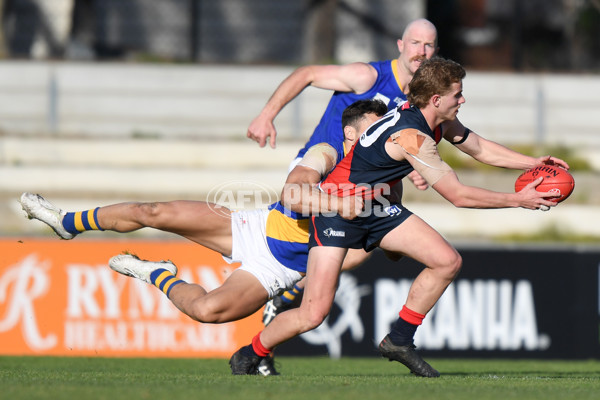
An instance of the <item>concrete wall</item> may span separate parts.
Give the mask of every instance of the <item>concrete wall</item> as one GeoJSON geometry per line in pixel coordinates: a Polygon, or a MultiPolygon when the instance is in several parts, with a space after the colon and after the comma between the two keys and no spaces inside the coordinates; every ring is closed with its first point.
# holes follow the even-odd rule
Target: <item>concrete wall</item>
{"type": "MultiPolygon", "coordinates": [[[[4,133],[26,135],[127,137],[204,138],[232,139],[244,137],[249,123],[260,110],[278,84],[292,71],[291,67],[256,66],[252,67],[220,66],[190,66],[114,64],[2,62],[0,66],[0,128],[4,133]]],[[[467,102],[460,111],[460,119],[472,129],[488,138],[504,143],[537,143],[553,145],[600,147],[600,112],[600,75],[500,74],[469,72],[463,86],[467,102]]],[[[328,91],[308,88],[275,119],[280,139],[297,140],[307,137],[318,120],[330,95],[328,91]]]]}
{"type": "MultiPolygon", "coordinates": [[[[222,139],[243,138],[251,118],[258,113],[276,86],[292,70],[278,67],[242,68],[223,66],[179,66],[112,64],[33,63],[8,62],[0,64],[0,129],[6,133],[61,136],[146,137],[206,137],[222,139]]],[[[330,93],[320,90],[310,90],[279,116],[278,122],[283,138],[302,137],[302,131],[310,131],[328,99],[330,93]]]]}

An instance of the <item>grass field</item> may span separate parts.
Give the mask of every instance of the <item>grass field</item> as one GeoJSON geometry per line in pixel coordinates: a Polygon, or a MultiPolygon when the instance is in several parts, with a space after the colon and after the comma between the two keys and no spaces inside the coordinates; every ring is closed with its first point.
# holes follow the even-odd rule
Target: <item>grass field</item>
{"type": "Polygon", "coordinates": [[[274,377],[248,376],[231,376],[226,360],[206,359],[131,359],[28,357],[0,357],[0,399],[108,399],[112,400],[161,399],[266,399],[292,400],[297,399],[361,399],[463,399],[492,400],[525,399],[578,399],[600,399],[600,360],[580,361],[485,360],[427,360],[443,373],[441,379],[414,378],[403,365],[376,358],[345,358],[341,359],[280,357],[277,365],[282,375],[274,377]]]}

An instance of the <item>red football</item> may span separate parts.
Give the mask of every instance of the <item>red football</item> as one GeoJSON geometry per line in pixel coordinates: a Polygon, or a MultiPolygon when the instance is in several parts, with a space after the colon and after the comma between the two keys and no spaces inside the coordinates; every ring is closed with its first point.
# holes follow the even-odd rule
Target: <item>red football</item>
{"type": "Polygon", "coordinates": [[[515,183],[515,191],[517,192],[521,191],[523,187],[540,177],[544,178],[542,182],[535,189],[540,192],[555,192],[560,194],[562,196],[549,199],[558,203],[564,201],[573,191],[575,182],[573,176],[565,169],[557,166],[547,165],[541,165],[526,171],[519,176],[515,183]]]}

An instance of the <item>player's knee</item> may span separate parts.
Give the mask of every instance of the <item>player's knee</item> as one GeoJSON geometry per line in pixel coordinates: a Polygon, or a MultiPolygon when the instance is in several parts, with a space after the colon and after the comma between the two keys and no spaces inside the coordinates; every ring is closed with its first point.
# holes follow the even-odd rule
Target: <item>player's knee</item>
{"type": "Polygon", "coordinates": [[[193,315],[190,315],[193,319],[199,322],[204,323],[218,323],[222,322],[222,310],[216,306],[215,302],[207,301],[196,301],[193,308],[193,315]]]}
{"type": "Polygon", "coordinates": [[[322,324],[322,323],[325,319],[326,315],[318,314],[314,314],[307,320],[306,321],[305,329],[304,330],[305,332],[316,328],[322,324]]]}
{"type": "Polygon", "coordinates": [[[155,226],[160,219],[164,214],[164,204],[153,202],[151,203],[137,203],[134,205],[133,212],[136,218],[142,225],[150,227],[155,226]]]}
{"type": "Polygon", "coordinates": [[[203,323],[217,323],[224,322],[220,320],[220,315],[217,313],[212,312],[208,310],[199,310],[197,313],[196,311],[192,317],[192,318],[197,321],[203,323]]]}
{"type": "Polygon", "coordinates": [[[462,258],[458,252],[454,249],[450,249],[447,251],[438,253],[438,257],[436,261],[431,267],[435,271],[437,276],[445,280],[452,281],[457,276],[461,269],[462,265],[462,258]]]}
{"type": "Polygon", "coordinates": [[[305,311],[307,312],[302,313],[303,318],[303,332],[305,332],[317,328],[324,321],[327,316],[329,311],[321,308],[313,308],[310,310],[305,311]]]}
{"type": "Polygon", "coordinates": [[[192,313],[191,317],[195,320],[202,323],[215,323],[216,316],[213,309],[209,308],[204,302],[200,301],[195,301],[192,308],[192,313]]]}
{"type": "Polygon", "coordinates": [[[460,254],[455,250],[448,258],[444,269],[445,273],[448,278],[453,280],[459,273],[462,267],[462,258],[460,254]]]}

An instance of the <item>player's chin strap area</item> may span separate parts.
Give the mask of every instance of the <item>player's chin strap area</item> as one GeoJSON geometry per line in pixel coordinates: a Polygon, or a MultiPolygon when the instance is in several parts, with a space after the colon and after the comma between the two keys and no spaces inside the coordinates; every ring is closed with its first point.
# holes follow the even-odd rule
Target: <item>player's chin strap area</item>
{"type": "Polygon", "coordinates": [[[539,209],[542,211],[549,211],[550,209],[550,207],[545,205],[540,205],[539,209]]]}

